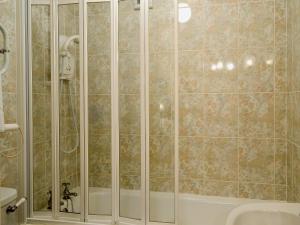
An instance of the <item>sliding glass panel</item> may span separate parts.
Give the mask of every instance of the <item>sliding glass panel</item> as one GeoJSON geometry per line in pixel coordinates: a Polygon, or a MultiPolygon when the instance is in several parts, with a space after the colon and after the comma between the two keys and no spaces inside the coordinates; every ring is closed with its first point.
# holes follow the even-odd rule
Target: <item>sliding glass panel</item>
{"type": "Polygon", "coordinates": [[[88,160],[89,186],[89,215],[112,215],[112,204],[111,199],[112,189],[112,177],[111,130],[111,9],[110,0],[96,3],[88,3],[87,12],[87,22],[88,70],[88,95],[89,127],[88,152],[89,156],[88,160]]]}
{"type": "Polygon", "coordinates": [[[136,4],[136,1],[129,0],[127,1],[119,1],[119,103],[120,149],[119,167],[120,171],[119,177],[120,183],[120,216],[135,219],[141,219],[142,208],[141,203],[141,124],[141,92],[140,55],[140,12],[136,4]]]}
{"type": "Polygon", "coordinates": [[[172,223],[176,220],[174,219],[175,203],[175,196],[174,192],[175,188],[174,149],[174,71],[174,65],[175,54],[174,47],[175,11],[174,0],[160,0],[158,1],[149,1],[149,83],[147,83],[149,90],[149,119],[149,144],[150,166],[149,176],[150,202],[150,221],[157,222],[167,222],[172,223]]]}
{"type": "Polygon", "coordinates": [[[32,61],[31,98],[32,110],[32,143],[33,165],[33,211],[50,211],[52,207],[51,203],[52,179],[52,169],[51,132],[51,71],[50,42],[50,6],[34,4],[35,5],[31,5],[31,37],[32,49],[31,47],[32,61]]]}
{"type": "Polygon", "coordinates": [[[80,107],[80,89],[79,80],[80,82],[79,59],[79,4],[60,4],[58,7],[58,30],[59,48],[58,52],[59,70],[59,107],[60,139],[59,154],[60,196],[62,203],[60,209],[62,212],[75,213],[80,213],[80,198],[79,194],[80,190],[80,121],[79,117],[80,107]]]}

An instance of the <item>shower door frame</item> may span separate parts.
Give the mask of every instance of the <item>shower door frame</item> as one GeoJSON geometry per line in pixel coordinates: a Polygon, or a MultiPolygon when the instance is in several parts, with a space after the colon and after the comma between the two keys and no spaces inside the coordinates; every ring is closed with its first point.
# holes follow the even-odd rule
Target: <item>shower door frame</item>
{"type": "MultiPolygon", "coordinates": [[[[26,41],[28,45],[28,49],[27,53],[28,57],[28,86],[25,92],[28,93],[28,111],[30,123],[27,132],[29,137],[28,144],[30,150],[28,155],[29,167],[28,165],[26,176],[30,181],[27,188],[27,192],[30,197],[28,203],[28,208],[27,213],[29,222],[33,223],[40,222],[52,223],[54,222],[78,224],[84,223],[85,224],[109,224],[115,220],[114,211],[115,206],[112,207],[112,216],[88,215],[88,159],[88,138],[88,109],[87,100],[88,96],[87,77],[87,45],[87,14],[86,9],[87,3],[94,2],[106,2],[110,0],[28,0],[25,7],[26,15],[26,26],[28,30],[26,41]],[[60,212],[59,208],[60,200],[60,187],[59,164],[59,142],[60,138],[59,133],[59,107],[59,77],[56,75],[59,73],[58,34],[58,4],[78,4],[79,12],[79,17],[80,57],[80,123],[80,196],[85,196],[80,199],[80,214],[68,213],[60,212]],[[36,215],[33,209],[33,153],[32,148],[33,144],[32,135],[32,96],[31,92],[32,88],[32,58],[31,11],[31,5],[48,5],[50,9],[50,25],[51,47],[51,97],[52,147],[52,211],[39,213],[36,215]]],[[[115,186],[115,181],[112,179],[112,186],[115,186]]],[[[113,4],[111,4],[111,13],[113,9],[113,4]]],[[[114,18],[112,12],[110,18],[114,18]]],[[[114,46],[113,40],[110,46],[114,46]]],[[[114,151],[112,151],[112,157],[114,157],[114,151]]],[[[115,201],[111,201],[113,206],[115,201]]],[[[112,58],[114,51],[111,52],[112,58]]],[[[114,193],[114,187],[111,192],[114,193]]],[[[112,199],[115,197],[112,193],[112,199]]],[[[114,36],[111,28],[112,36],[114,36]]],[[[111,176],[114,177],[114,172],[111,176]]]]}
{"type": "MultiPolygon", "coordinates": [[[[119,0],[28,0],[27,11],[27,24],[28,32],[27,36],[29,63],[28,70],[30,83],[28,88],[29,108],[30,128],[28,131],[30,138],[28,145],[30,150],[29,157],[30,165],[27,169],[27,178],[30,179],[28,191],[29,199],[28,216],[29,214],[28,222],[35,223],[41,222],[48,223],[58,222],[68,224],[93,224],[148,225],[155,225],[178,224],[178,217],[179,169],[178,160],[179,156],[178,151],[178,120],[179,116],[178,107],[178,46],[177,42],[178,38],[178,29],[177,20],[176,18],[174,24],[175,80],[174,94],[175,102],[175,118],[174,153],[175,187],[174,196],[175,200],[174,211],[174,223],[154,222],[150,221],[150,183],[149,123],[149,35],[149,0],[140,0],[140,64],[141,82],[140,86],[141,102],[141,189],[141,219],[139,220],[121,217],[119,210],[120,205],[119,162],[119,97],[118,64],[119,59],[118,50],[118,41],[119,30],[118,28],[119,0]],[[111,147],[112,159],[112,196],[111,200],[112,206],[112,216],[89,215],[88,208],[89,185],[88,178],[88,83],[87,16],[87,3],[107,2],[111,1],[111,104],[111,127],[112,143],[111,147]],[[79,13],[80,59],[80,196],[85,196],[80,199],[81,205],[80,214],[66,213],[60,212],[59,207],[60,197],[59,158],[59,79],[57,75],[59,70],[58,65],[58,9],[59,1],[63,1],[67,3],[78,3],[79,13]],[[52,212],[46,212],[42,215],[35,215],[33,209],[33,171],[32,132],[32,119],[31,72],[31,67],[32,63],[31,58],[31,6],[33,2],[43,4],[49,4],[50,9],[51,43],[51,78],[52,138],[52,191],[53,195],[52,206],[52,212]]],[[[177,18],[177,0],[174,0],[174,17],[177,18]]]]}

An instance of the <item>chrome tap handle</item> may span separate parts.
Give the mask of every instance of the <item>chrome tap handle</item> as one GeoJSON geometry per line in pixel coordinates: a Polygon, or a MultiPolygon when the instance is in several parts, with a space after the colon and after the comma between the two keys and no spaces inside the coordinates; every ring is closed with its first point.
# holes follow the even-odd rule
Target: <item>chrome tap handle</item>
{"type": "Polygon", "coordinates": [[[10,50],[4,49],[0,49],[0,54],[5,54],[10,52],[10,50]]]}

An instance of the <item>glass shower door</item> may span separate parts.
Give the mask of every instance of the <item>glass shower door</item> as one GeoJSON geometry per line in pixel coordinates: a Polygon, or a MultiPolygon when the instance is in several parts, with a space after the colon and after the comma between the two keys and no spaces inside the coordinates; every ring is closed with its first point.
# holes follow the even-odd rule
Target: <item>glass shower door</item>
{"type": "Polygon", "coordinates": [[[142,205],[143,191],[142,157],[144,153],[143,130],[141,126],[142,122],[142,95],[143,87],[141,61],[141,46],[140,33],[141,17],[142,13],[139,8],[136,1],[128,0],[119,2],[118,20],[119,38],[119,60],[118,65],[119,69],[118,80],[119,84],[118,88],[119,108],[119,192],[119,216],[137,220],[142,220],[143,216],[143,210],[144,206],[142,205]]]}
{"type": "Polygon", "coordinates": [[[177,20],[175,16],[176,1],[170,0],[153,1],[149,0],[147,9],[148,11],[148,27],[146,36],[148,36],[147,51],[148,59],[146,62],[149,68],[146,81],[149,116],[149,125],[147,129],[148,142],[147,147],[148,157],[147,168],[149,176],[146,179],[148,183],[147,187],[149,198],[148,202],[149,206],[149,222],[171,223],[175,223],[175,119],[176,121],[175,111],[175,31],[177,20]],[[164,210],[161,210],[163,206],[164,210]]]}
{"type": "Polygon", "coordinates": [[[100,1],[96,2],[87,3],[87,47],[88,89],[86,93],[88,94],[88,183],[88,214],[91,215],[112,216],[112,146],[111,142],[112,138],[111,111],[111,102],[112,97],[111,92],[111,1],[100,1]]]}
{"type": "Polygon", "coordinates": [[[52,121],[51,116],[51,86],[52,82],[51,77],[51,59],[50,55],[51,51],[50,46],[51,31],[50,24],[50,5],[46,4],[31,4],[29,9],[30,19],[31,47],[31,100],[31,107],[32,119],[31,124],[32,134],[31,141],[32,145],[33,167],[32,175],[33,197],[32,210],[33,208],[34,213],[43,212],[47,212],[52,210],[52,204],[48,202],[53,190],[52,183],[52,161],[51,126],[52,121]]]}
{"type": "Polygon", "coordinates": [[[71,3],[62,4],[58,3],[58,57],[57,61],[59,62],[58,74],[59,90],[59,185],[60,193],[59,197],[60,201],[60,211],[66,213],[72,213],[81,214],[80,200],[80,172],[80,166],[81,162],[80,157],[80,89],[80,47],[79,24],[79,1],[74,1],[71,3]]]}

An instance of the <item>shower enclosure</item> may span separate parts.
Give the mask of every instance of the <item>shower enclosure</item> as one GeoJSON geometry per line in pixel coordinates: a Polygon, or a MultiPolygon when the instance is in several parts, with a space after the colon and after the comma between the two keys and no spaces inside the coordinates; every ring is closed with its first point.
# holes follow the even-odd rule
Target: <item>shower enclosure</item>
{"type": "Polygon", "coordinates": [[[178,190],[175,161],[178,155],[175,139],[178,114],[175,109],[176,71],[175,65],[176,57],[175,44],[176,14],[175,1],[166,1],[162,4],[158,1],[137,1],[127,0],[121,1],[99,0],[61,0],[49,1],[31,0],[28,4],[28,21],[31,74],[30,92],[31,128],[31,193],[30,214],[32,218],[39,218],[109,223],[116,221],[123,223],[139,223],[158,222],[175,223],[176,194],[178,190]],[[168,207],[166,216],[156,211],[156,205],[163,203],[168,207]],[[161,193],[167,193],[167,199],[160,198],[161,193]],[[161,29],[160,33],[155,31],[156,26],[161,29]]]}
{"type": "Polygon", "coordinates": [[[235,0],[187,1],[171,0],[28,0],[27,6],[29,77],[28,97],[29,101],[30,140],[29,197],[29,216],[31,220],[49,220],[109,224],[113,223],[128,224],[179,224],[179,214],[193,212],[193,206],[184,212],[184,198],[191,199],[212,196],[223,198],[294,201],[300,203],[299,174],[300,156],[299,92],[298,68],[300,20],[296,15],[300,8],[298,1],[277,0],[247,1],[235,0]]]}

